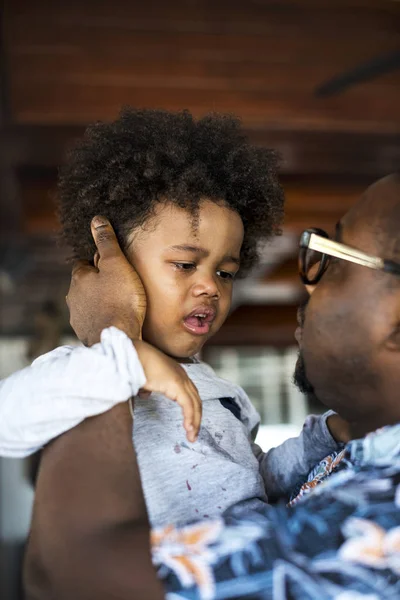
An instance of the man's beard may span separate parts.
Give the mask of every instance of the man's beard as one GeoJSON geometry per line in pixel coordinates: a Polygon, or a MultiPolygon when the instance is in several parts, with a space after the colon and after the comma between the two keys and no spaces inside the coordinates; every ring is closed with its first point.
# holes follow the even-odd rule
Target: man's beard
{"type": "Polygon", "coordinates": [[[299,351],[298,359],[297,360],[293,377],[293,381],[294,383],[300,391],[308,396],[315,396],[313,387],[311,383],[307,377],[305,366],[304,358],[301,351],[299,351]]]}
{"type": "MultiPolygon", "coordinates": [[[[304,359],[301,349],[300,349],[293,377],[293,381],[297,388],[310,399],[316,399],[314,389],[312,385],[307,376],[306,371],[304,359]]],[[[306,309],[309,299],[309,297],[299,306],[297,315],[299,327],[303,329],[305,319],[306,309]]]]}

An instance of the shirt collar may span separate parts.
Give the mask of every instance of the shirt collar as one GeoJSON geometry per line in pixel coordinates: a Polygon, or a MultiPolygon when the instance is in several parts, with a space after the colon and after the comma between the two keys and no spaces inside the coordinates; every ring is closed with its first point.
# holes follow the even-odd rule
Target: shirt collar
{"type": "Polygon", "coordinates": [[[350,460],[353,464],[361,466],[374,465],[378,466],[393,465],[400,462],[400,423],[395,425],[386,426],[375,431],[360,439],[350,441],[346,447],[350,460]]]}

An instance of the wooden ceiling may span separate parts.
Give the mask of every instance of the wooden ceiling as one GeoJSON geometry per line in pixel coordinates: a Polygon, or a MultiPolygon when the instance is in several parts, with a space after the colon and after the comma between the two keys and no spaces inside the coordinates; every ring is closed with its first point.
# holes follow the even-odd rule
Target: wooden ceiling
{"type": "MultiPolygon", "coordinates": [[[[90,121],[115,118],[122,104],[172,109],[188,108],[197,116],[211,110],[238,113],[254,142],[277,148],[282,156],[282,175],[287,194],[286,231],[289,237],[308,225],[319,225],[329,229],[371,180],[397,169],[400,163],[400,70],[351,88],[343,94],[323,99],[315,96],[315,88],[329,78],[381,54],[400,49],[400,2],[393,0],[180,0],[141,2],[134,0],[67,0],[6,0],[3,17],[3,45],[1,53],[0,216],[0,269],[5,244],[20,251],[21,261],[26,261],[25,274],[3,298],[0,316],[3,333],[29,330],[29,318],[45,298],[61,296],[68,279],[66,267],[58,267],[64,251],[54,249],[52,236],[56,226],[52,194],[55,188],[56,170],[70,144],[90,121]]],[[[285,279],[295,285],[295,244],[291,256],[274,254],[274,263],[266,261],[266,272],[272,272],[274,264],[289,260],[285,279]]],[[[229,335],[235,337],[235,320],[229,335]]],[[[263,318],[269,332],[268,317],[263,318]]]]}
{"type": "Polygon", "coordinates": [[[151,107],[161,106],[175,110],[189,107],[197,116],[209,110],[230,111],[241,115],[247,126],[254,128],[398,132],[400,123],[398,97],[394,92],[400,82],[400,73],[391,74],[331,99],[321,100],[313,96],[313,89],[326,79],[367,59],[400,48],[399,3],[394,1],[361,2],[330,0],[320,2],[251,0],[154,0],[148,3],[131,0],[102,1],[94,0],[70,0],[62,2],[51,0],[10,0],[6,13],[6,52],[8,60],[10,101],[14,122],[26,124],[85,124],[89,121],[114,118],[123,103],[151,107]]]}

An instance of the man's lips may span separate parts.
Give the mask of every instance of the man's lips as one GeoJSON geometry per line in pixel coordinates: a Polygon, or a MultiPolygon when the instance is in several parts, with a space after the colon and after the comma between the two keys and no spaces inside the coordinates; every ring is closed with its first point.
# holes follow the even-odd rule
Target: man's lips
{"type": "Polygon", "coordinates": [[[215,307],[202,305],[197,307],[193,310],[184,318],[183,323],[186,329],[191,333],[197,335],[203,335],[208,334],[212,323],[216,316],[216,311],[215,307]]]}

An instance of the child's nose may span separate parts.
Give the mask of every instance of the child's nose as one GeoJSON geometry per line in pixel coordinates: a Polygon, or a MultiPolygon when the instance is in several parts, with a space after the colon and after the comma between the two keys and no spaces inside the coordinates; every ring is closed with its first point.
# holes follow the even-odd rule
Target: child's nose
{"type": "Polygon", "coordinates": [[[219,299],[220,293],[216,279],[211,275],[203,275],[198,278],[193,287],[193,294],[196,296],[200,296],[204,295],[212,297],[217,297],[219,299]]]}

